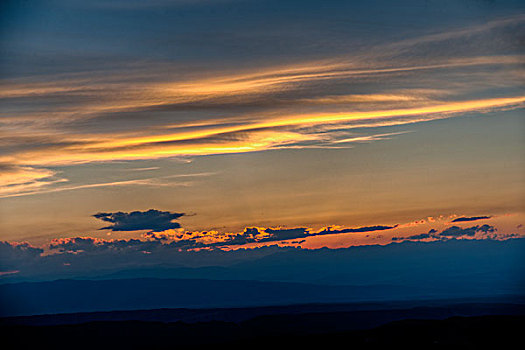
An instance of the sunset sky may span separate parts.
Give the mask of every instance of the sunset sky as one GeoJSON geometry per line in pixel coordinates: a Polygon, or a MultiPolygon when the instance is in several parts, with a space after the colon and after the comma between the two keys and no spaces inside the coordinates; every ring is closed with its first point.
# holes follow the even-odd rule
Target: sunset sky
{"type": "Polygon", "coordinates": [[[385,244],[406,240],[497,239],[525,236],[525,51],[525,5],[524,1],[443,0],[413,1],[344,1],[114,0],[3,1],[0,22],[0,240],[46,250],[76,251],[83,242],[99,245],[140,241],[174,245],[175,249],[232,249],[276,244],[307,248],[340,248],[354,245],[385,244]]]}

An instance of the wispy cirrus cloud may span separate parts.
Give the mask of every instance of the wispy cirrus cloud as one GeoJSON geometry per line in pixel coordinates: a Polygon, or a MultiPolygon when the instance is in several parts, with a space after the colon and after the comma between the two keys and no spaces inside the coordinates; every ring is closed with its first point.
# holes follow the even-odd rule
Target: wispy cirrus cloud
{"type": "Polygon", "coordinates": [[[16,196],[22,193],[36,193],[44,190],[50,186],[55,184],[59,184],[68,181],[65,179],[57,176],[57,172],[49,169],[26,166],[22,166],[11,164],[0,164],[0,198],[14,196],[16,196]]]}
{"type": "MultiPolygon", "coordinates": [[[[3,156],[0,160],[6,162],[21,162],[32,166],[55,165],[69,165],[81,163],[114,160],[150,159],[154,158],[250,152],[270,149],[287,145],[295,145],[302,142],[330,140],[332,135],[310,133],[306,134],[292,128],[329,124],[342,124],[341,128],[345,129],[354,128],[402,125],[437,119],[474,111],[480,112],[512,107],[518,107],[525,101],[525,97],[500,98],[444,103],[418,108],[408,108],[404,109],[294,115],[282,116],[255,123],[221,127],[212,127],[206,130],[142,136],[133,136],[126,134],[117,134],[96,140],[87,141],[83,144],[61,148],[57,153],[51,153],[47,148],[28,150],[3,156]]],[[[337,143],[338,139],[333,137],[333,142],[337,143]]]]}
{"type": "MultiPolygon", "coordinates": [[[[3,197],[107,186],[122,186],[134,184],[159,185],[160,181],[153,179],[122,180],[96,184],[78,184],[67,186],[65,177],[60,178],[48,167],[121,160],[151,159],[253,152],[278,149],[329,148],[349,147],[353,143],[378,141],[404,134],[367,132],[366,128],[406,125],[461,115],[522,108],[525,98],[520,92],[523,56],[516,52],[500,56],[492,48],[493,42],[485,43],[483,35],[505,28],[522,25],[524,16],[495,20],[483,25],[422,36],[369,48],[363,52],[317,60],[239,70],[193,71],[180,75],[180,69],[165,62],[154,65],[132,65],[120,70],[67,74],[53,78],[29,77],[3,81],[0,92],[5,108],[0,121],[4,142],[0,142],[0,162],[6,165],[0,172],[10,183],[0,180],[0,193],[3,197]],[[457,53],[457,47],[450,47],[450,40],[484,43],[482,51],[457,53]],[[443,49],[447,55],[435,55],[424,45],[446,43],[443,49]]],[[[511,37],[508,45],[516,45],[511,37]]]]}
{"type": "Polygon", "coordinates": [[[0,198],[17,197],[59,192],[98,188],[124,186],[142,186],[161,187],[166,186],[170,187],[181,186],[189,186],[193,183],[189,180],[183,181],[172,181],[175,179],[208,176],[214,173],[196,173],[194,174],[182,174],[127,180],[107,182],[91,183],[75,185],[62,185],[58,187],[52,187],[56,184],[67,183],[66,179],[49,180],[46,178],[40,181],[36,181],[18,184],[0,189],[0,198]]]}
{"type": "MultiPolygon", "coordinates": [[[[280,227],[247,227],[243,231],[235,233],[224,233],[212,230],[206,231],[186,231],[180,228],[180,223],[174,222],[185,214],[149,210],[151,211],[124,213],[102,213],[97,215],[104,219],[112,220],[113,225],[103,228],[112,230],[127,231],[144,230],[148,231],[139,239],[103,239],[92,237],[77,237],[53,239],[46,248],[63,252],[82,252],[131,249],[141,251],[150,251],[161,247],[178,251],[219,250],[227,250],[245,248],[251,249],[277,243],[282,246],[302,247],[307,240],[317,236],[358,234],[379,235],[379,233],[392,231],[402,225],[379,225],[363,227],[329,227],[316,230],[305,227],[284,228],[280,227]]],[[[385,240],[386,244],[391,241],[441,241],[455,239],[476,239],[503,240],[522,237],[516,233],[511,234],[500,232],[493,226],[484,224],[468,227],[451,226],[439,231],[433,228],[426,233],[404,236],[392,236],[391,239],[385,240]]]]}

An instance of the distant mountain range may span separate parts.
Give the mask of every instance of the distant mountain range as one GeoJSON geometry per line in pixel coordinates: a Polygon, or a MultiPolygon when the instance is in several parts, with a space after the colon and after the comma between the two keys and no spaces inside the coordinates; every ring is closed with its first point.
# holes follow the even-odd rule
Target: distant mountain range
{"type": "MultiPolygon", "coordinates": [[[[101,258],[99,253],[87,253],[50,255],[37,260],[29,269],[1,276],[0,283],[48,281],[60,279],[128,279],[141,278],[231,280],[247,280],[309,283],[327,285],[398,285],[414,287],[428,287],[434,289],[482,289],[486,291],[512,293],[519,289],[525,290],[525,239],[510,239],[505,241],[485,240],[454,240],[435,242],[410,242],[394,243],[384,246],[364,246],[339,249],[295,249],[272,247],[265,253],[250,250],[231,252],[198,252],[174,253],[164,259],[162,263],[151,263],[116,267],[101,258]],[[234,255],[229,264],[224,256],[234,255]],[[188,264],[182,265],[185,260],[188,264]]],[[[118,257],[119,251],[110,253],[118,257]]]]}
{"type": "Polygon", "coordinates": [[[117,310],[133,310],[161,308],[185,308],[233,307],[267,305],[280,305],[319,302],[343,302],[373,300],[387,300],[407,298],[423,298],[427,293],[409,288],[392,286],[330,286],[298,283],[278,282],[240,281],[188,279],[163,279],[143,278],[141,279],[121,279],[92,281],[88,280],[62,280],[42,282],[6,284],[0,286],[1,316],[117,310]]]}
{"type": "Polygon", "coordinates": [[[0,285],[1,317],[7,316],[121,310],[134,310],[168,308],[196,308],[239,307],[270,305],[283,305],[313,303],[355,302],[373,301],[414,300],[482,296],[486,294],[462,290],[432,290],[425,287],[416,288],[391,285],[357,286],[338,286],[283,282],[240,281],[187,279],[164,279],[142,278],[142,279],[86,280],[60,280],[48,282],[29,282],[0,285]]]}
{"type": "Polygon", "coordinates": [[[292,250],[284,250],[259,258],[227,266],[210,266],[197,268],[160,266],[134,268],[96,276],[89,279],[107,279],[149,277],[156,278],[243,280],[271,281],[309,283],[325,285],[386,285],[409,286],[416,289],[425,288],[436,290],[465,290],[472,289],[498,293],[514,293],[525,290],[525,239],[513,239],[506,241],[479,240],[453,240],[441,242],[407,242],[390,244],[385,246],[365,246],[340,249],[292,250]]]}

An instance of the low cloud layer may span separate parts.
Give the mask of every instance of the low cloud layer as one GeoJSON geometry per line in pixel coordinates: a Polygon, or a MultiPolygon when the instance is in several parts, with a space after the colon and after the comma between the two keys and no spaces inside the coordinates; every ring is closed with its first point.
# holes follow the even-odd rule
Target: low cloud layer
{"type": "Polygon", "coordinates": [[[163,232],[159,233],[155,232],[146,233],[146,237],[163,241],[170,241],[170,244],[182,249],[209,248],[227,246],[235,246],[249,244],[287,241],[311,237],[326,235],[380,231],[396,228],[399,225],[391,226],[378,225],[374,226],[353,228],[339,228],[327,227],[317,231],[305,227],[289,228],[270,228],[248,227],[239,233],[220,233],[216,231],[205,231],[178,233],[174,235],[163,232]]]}
{"type": "MultiPolygon", "coordinates": [[[[214,231],[181,232],[174,234],[167,232],[146,232],[143,239],[113,239],[109,240],[90,237],[78,237],[54,239],[47,247],[51,251],[62,253],[70,253],[74,254],[83,253],[117,252],[130,251],[148,254],[163,249],[172,249],[173,251],[220,250],[227,247],[276,242],[289,243],[291,246],[305,241],[299,239],[325,235],[364,232],[370,232],[395,228],[397,226],[377,226],[337,229],[325,228],[319,231],[314,231],[307,228],[269,228],[249,227],[238,233],[221,233],[214,231]]],[[[519,237],[515,234],[499,234],[494,226],[486,225],[478,225],[466,228],[452,226],[440,231],[432,229],[425,233],[402,237],[391,237],[393,241],[445,240],[470,238],[483,239],[505,239],[519,237]]],[[[26,243],[12,246],[5,241],[6,247],[10,247],[11,255],[15,254],[19,256],[26,254],[33,256],[40,255],[44,250],[32,247],[26,243]]]]}
{"type": "Polygon", "coordinates": [[[157,265],[168,266],[223,266],[261,257],[287,250],[300,250],[305,252],[322,251],[321,247],[337,248],[337,245],[322,245],[312,246],[310,238],[324,236],[320,241],[328,241],[332,239],[348,242],[346,246],[359,245],[388,244],[388,242],[440,242],[466,240],[486,240],[499,241],[521,237],[518,233],[498,232],[497,227],[486,224],[463,227],[455,225],[447,226],[451,217],[442,219],[441,223],[433,219],[397,225],[376,225],[356,227],[329,226],[318,229],[306,227],[247,227],[240,232],[198,231],[183,230],[178,220],[186,214],[182,213],[152,209],[144,211],[122,212],[102,212],[92,216],[110,224],[102,229],[127,232],[142,231],[135,239],[108,239],[92,237],[79,237],[57,238],[42,247],[33,246],[28,243],[0,242],[0,274],[9,279],[30,275],[34,276],[41,275],[46,271],[61,272],[65,277],[75,276],[79,273],[90,273],[94,265],[102,272],[157,265]],[[426,233],[413,234],[418,225],[426,225],[426,233]],[[388,238],[380,241],[374,240],[384,236],[388,238]],[[395,237],[391,236],[398,233],[402,235],[395,237]]]}

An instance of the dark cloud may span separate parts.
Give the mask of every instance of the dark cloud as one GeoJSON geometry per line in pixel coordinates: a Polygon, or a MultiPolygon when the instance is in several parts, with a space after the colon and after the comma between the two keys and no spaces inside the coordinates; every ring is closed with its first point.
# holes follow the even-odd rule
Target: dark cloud
{"type": "Polygon", "coordinates": [[[334,234],[350,233],[371,232],[391,229],[398,226],[376,226],[353,228],[349,228],[336,230],[329,227],[317,232],[312,232],[307,228],[301,227],[297,228],[285,229],[280,228],[278,229],[268,228],[264,229],[256,228],[246,228],[241,234],[233,236],[231,239],[218,243],[213,244],[216,245],[240,245],[250,243],[259,243],[297,239],[316,236],[334,234]]]}
{"type": "Polygon", "coordinates": [[[273,229],[269,228],[263,231],[268,234],[269,234],[269,238],[265,238],[261,241],[267,242],[265,241],[286,240],[295,239],[313,235],[318,235],[316,234],[309,234],[308,229],[306,228],[281,229],[273,229]]]}
{"type": "Polygon", "coordinates": [[[168,236],[163,234],[159,234],[153,231],[145,234],[146,237],[159,241],[163,241],[168,245],[181,249],[210,248],[241,245],[252,243],[264,243],[282,241],[287,241],[322,235],[349,233],[369,232],[392,229],[398,226],[376,226],[342,229],[336,230],[329,227],[317,232],[313,232],[308,228],[303,227],[293,228],[268,228],[248,227],[238,234],[215,236],[218,240],[204,243],[202,238],[207,236],[216,235],[215,233],[205,231],[201,232],[185,232],[192,237],[183,239],[183,235],[168,236]],[[178,239],[167,244],[168,240],[173,240],[174,238],[178,239]]]}
{"type": "Polygon", "coordinates": [[[486,224],[481,226],[475,226],[468,228],[461,228],[457,226],[452,226],[442,231],[439,235],[445,237],[464,237],[462,236],[472,237],[476,235],[476,233],[482,233],[486,234],[493,233],[497,230],[492,226],[486,224]]]}
{"type": "Polygon", "coordinates": [[[456,238],[469,237],[473,237],[477,234],[482,234],[484,238],[493,239],[505,239],[515,237],[515,235],[500,235],[496,234],[496,228],[492,226],[484,224],[486,225],[479,225],[467,228],[462,228],[457,226],[453,226],[449,227],[438,233],[438,230],[432,229],[427,233],[418,234],[406,237],[392,237],[392,241],[409,240],[414,240],[433,239],[444,240],[456,238]]]}
{"type": "Polygon", "coordinates": [[[334,230],[330,227],[323,230],[318,233],[319,235],[328,234],[350,233],[370,232],[386,230],[395,228],[399,225],[390,226],[376,225],[377,226],[372,226],[355,228],[351,228],[336,230],[334,230]]]}
{"type": "Polygon", "coordinates": [[[438,230],[432,229],[427,233],[423,233],[410,236],[406,237],[392,237],[393,242],[394,241],[407,240],[419,240],[432,238],[436,238],[435,233],[436,235],[437,231],[438,230]]]}
{"type": "MultiPolygon", "coordinates": [[[[249,227],[244,229],[244,231],[238,234],[229,236],[225,239],[219,241],[206,244],[198,241],[198,238],[194,238],[176,241],[168,244],[187,249],[208,247],[216,247],[238,245],[242,245],[252,243],[261,243],[288,240],[307,237],[316,235],[316,233],[309,233],[309,229],[305,228],[279,229],[249,227]]],[[[205,235],[209,233],[206,232],[201,232],[205,235]]]]}
{"type": "Polygon", "coordinates": [[[30,263],[41,256],[44,251],[43,249],[31,246],[29,243],[20,243],[0,241],[0,271],[18,267],[21,264],[26,264],[30,263]]]}
{"type": "Polygon", "coordinates": [[[463,217],[457,218],[451,221],[454,222],[467,222],[479,220],[485,219],[489,219],[492,217],[490,216],[477,216],[473,217],[463,217]]]}
{"type": "Polygon", "coordinates": [[[407,238],[411,240],[416,240],[432,238],[433,237],[432,234],[428,233],[424,233],[422,234],[414,235],[407,238]]]}
{"type": "Polygon", "coordinates": [[[49,248],[57,250],[61,252],[68,252],[72,253],[85,252],[117,251],[126,250],[146,250],[160,244],[161,242],[135,239],[123,240],[104,240],[88,237],[76,237],[74,238],[58,239],[54,240],[50,243],[49,248]]]}
{"type": "Polygon", "coordinates": [[[304,239],[301,240],[292,241],[289,243],[294,244],[301,244],[307,241],[304,239]]]}
{"type": "Polygon", "coordinates": [[[92,216],[99,219],[113,224],[100,229],[109,229],[113,231],[125,231],[148,230],[151,232],[159,232],[171,229],[176,229],[181,227],[179,223],[173,221],[185,215],[184,213],[175,213],[151,209],[147,211],[135,211],[128,213],[123,212],[105,213],[98,213],[92,216]]]}

